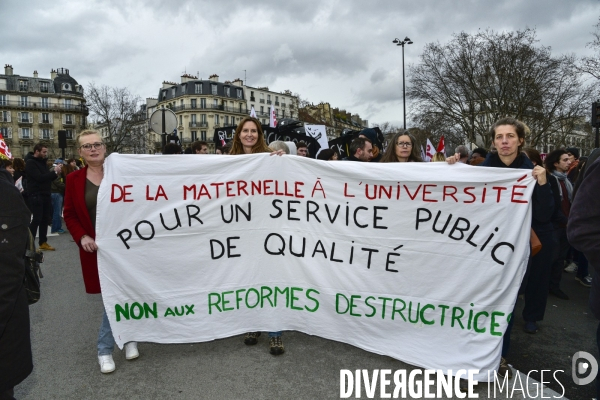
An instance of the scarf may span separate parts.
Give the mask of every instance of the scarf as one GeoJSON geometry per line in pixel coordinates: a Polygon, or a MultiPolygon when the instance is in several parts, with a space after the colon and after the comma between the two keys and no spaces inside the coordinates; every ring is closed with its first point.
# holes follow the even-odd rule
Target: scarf
{"type": "MultiPolygon", "coordinates": [[[[556,177],[559,181],[562,181],[567,189],[569,201],[572,202],[573,187],[571,183],[567,178],[567,174],[559,172],[555,170],[553,172],[552,170],[552,175],[556,177]]],[[[562,190],[561,192],[561,199],[562,197],[562,190]]]]}

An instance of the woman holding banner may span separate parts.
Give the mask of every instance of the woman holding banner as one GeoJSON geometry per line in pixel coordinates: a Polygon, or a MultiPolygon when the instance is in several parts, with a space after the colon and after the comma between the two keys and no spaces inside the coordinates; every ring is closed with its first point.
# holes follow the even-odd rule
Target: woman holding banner
{"type": "MultiPolygon", "coordinates": [[[[553,236],[553,227],[551,222],[555,205],[550,185],[547,180],[546,171],[542,166],[534,166],[530,160],[522,152],[528,127],[520,121],[512,118],[501,118],[491,128],[490,133],[496,153],[488,153],[487,159],[479,166],[484,167],[530,169],[537,182],[534,189],[531,201],[532,205],[532,216],[531,227],[542,243],[542,248],[534,257],[530,257],[528,268],[521,287],[526,289],[528,279],[541,281],[544,269],[551,263],[553,250],[555,246],[553,236]]],[[[543,310],[540,315],[539,309],[545,310],[548,290],[535,290],[535,297],[530,290],[525,290],[526,305],[523,314],[526,320],[524,330],[529,333],[537,332],[536,321],[543,319],[543,310]],[[533,312],[533,308],[538,311],[533,312]]],[[[505,359],[509,351],[510,335],[514,320],[514,312],[510,320],[503,338],[502,355],[498,372],[503,377],[506,373],[511,379],[512,373],[505,359]]],[[[460,160],[460,153],[447,158],[448,163],[453,164],[460,160]]]]}
{"type": "Polygon", "coordinates": [[[414,136],[405,131],[400,131],[394,135],[381,158],[380,162],[422,162],[421,156],[414,136]]]}
{"type": "MultiPolygon", "coordinates": [[[[280,155],[284,154],[283,150],[279,150],[274,152],[267,146],[261,126],[260,122],[256,119],[251,117],[245,117],[239,124],[236,129],[232,143],[230,155],[252,154],[268,152],[272,154],[280,155]]],[[[270,353],[274,355],[279,355],[284,353],[284,348],[282,340],[282,331],[276,332],[269,332],[270,353]]],[[[256,345],[261,332],[250,332],[245,334],[244,343],[247,345],[256,345]]]]}
{"type": "MultiPolygon", "coordinates": [[[[98,246],[96,245],[95,238],[96,209],[98,190],[104,175],[103,167],[106,151],[105,146],[99,133],[93,130],[85,130],[78,135],[77,140],[79,154],[84,159],[86,167],[68,174],[64,202],[64,217],[68,230],[79,247],[81,265],[86,292],[92,294],[96,294],[101,292],[98,270],[97,257],[98,246]]],[[[104,310],[97,343],[98,359],[102,373],[109,373],[115,371],[115,366],[112,356],[115,342],[107,315],[104,310]]],[[[136,342],[130,342],[125,344],[126,359],[131,360],[139,356],[136,342]]]]}

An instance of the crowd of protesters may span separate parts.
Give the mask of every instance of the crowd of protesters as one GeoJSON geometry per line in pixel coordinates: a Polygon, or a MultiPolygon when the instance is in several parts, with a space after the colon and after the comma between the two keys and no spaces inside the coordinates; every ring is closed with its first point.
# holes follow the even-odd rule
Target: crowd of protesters
{"type": "MultiPolygon", "coordinates": [[[[536,182],[532,198],[532,234],[541,244],[541,251],[531,255],[519,294],[524,296],[522,329],[532,335],[539,331],[538,323],[543,320],[548,296],[552,295],[563,300],[569,300],[569,296],[559,288],[564,272],[576,272],[576,280],[597,295],[591,299],[597,303],[600,298],[600,282],[590,276],[589,269],[599,268],[600,224],[594,229],[585,218],[593,202],[596,216],[600,215],[592,199],[597,199],[598,186],[591,186],[599,179],[600,168],[594,158],[581,157],[578,148],[556,149],[542,158],[537,150],[525,146],[529,128],[519,120],[503,117],[490,128],[491,149],[476,148],[471,150],[462,145],[455,148],[455,154],[447,157],[441,152],[434,154],[431,161],[441,161],[450,164],[461,163],[482,167],[529,169],[536,182]],[[574,210],[577,220],[570,218],[574,210]],[[595,238],[593,243],[586,235],[595,238]]],[[[102,180],[106,147],[97,131],[87,130],[79,134],[77,141],[80,160],[57,160],[51,165],[47,164],[47,146],[38,143],[24,160],[3,158],[0,168],[3,172],[1,183],[12,179],[23,205],[27,205],[32,216],[29,228],[33,235],[39,235],[39,249],[55,250],[47,241],[47,230],[50,225],[52,233],[64,233],[61,216],[63,211],[67,229],[79,247],[86,293],[100,293],[95,242],[95,214],[98,190],[102,180]]],[[[393,135],[385,148],[374,129],[365,129],[348,145],[347,156],[343,157],[333,149],[321,149],[315,159],[326,161],[382,162],[386,163],[423,162],[417,141],[413,135],[403,130],[393,135]]],[[[276,155],[309,156],[307,143],[278,141],[267,144],[260,123],[255,118],[247,117],[237,126],[232,142],[215,148],[215,154],[239,155],[267,152],[276,155]]],[[[114,372],[115,366],[112,356],[114,341],[108,319],[104,311],[97,344],[101,373],[114,372]]],[[[184,150],[178,140],[171,140],[163,149],[162,154],[208,154],[210,146],[205,141],[197,141],[184,150]]],[[[511,330],[517,322],[512,317],[503,339],[502,355],[498,371],[502,375],[513,375],[507,363],[511,330]]],[[[271,355],[284,354],[282,331],[268,333],[271,355]]],[[[5,392],[10,395],[13,386],[25,378],[7,379],[2,376],[4,365],[0,357],[0,396],[5,392]]],[[[139,354],[135,341],[125,344],[126,359],[138,358],[139,354]]],[[[245,345],[256,345],[261,332],[248,332],[244,338],[245,345]]],[[[0,314],[0,356],[4,354],[3,325],[7,317],[0,314]]],[[[19,289],[11,288],[13,299],[21,295],[19,289]]],[[[600,318],[600,304],[593,304],[596,315],[600,318]]],[[[0,313],[7,308],[0,302],[0,313]]],[[[597,335],[600,347],[600,324],[597,335]]]]}

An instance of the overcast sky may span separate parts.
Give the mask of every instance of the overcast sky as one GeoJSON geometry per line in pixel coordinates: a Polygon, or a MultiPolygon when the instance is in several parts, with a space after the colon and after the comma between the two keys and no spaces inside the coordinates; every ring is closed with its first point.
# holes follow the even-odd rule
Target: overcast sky
{"type": "Polygon", "coordinates": [[[179,82],[183,71],[204,79],[216,72],[222,81],[247,77],[247,85],[267,86],[274,91],[290,90],[315,103],[324,101],[375,123],[391,122],[400,126],[402,118],[402,51],[392,43],[392,39],[408,36],[415,43],[404,48],[406,65],[417,63],[425,43],[450,41],[453,33],[464,31],[471,33],[488,28],[499,31],[535,28],[541,45],[552,47],[553,54],[573,53],[579,56],[591,54],[586,47],[600,15],[600,0],[488,0],[484,1],[416,0],[327,0],[189,1],[167,0],[52,0],[0,0],[0,63],[13,65],[15,74],[31,76],[36,69],[42,77],[49,77],[51,68],[68,67],[72,76],[85,87],[90,82],[128,88],[143,98],[156,96],[163,80],[179,82]]]}

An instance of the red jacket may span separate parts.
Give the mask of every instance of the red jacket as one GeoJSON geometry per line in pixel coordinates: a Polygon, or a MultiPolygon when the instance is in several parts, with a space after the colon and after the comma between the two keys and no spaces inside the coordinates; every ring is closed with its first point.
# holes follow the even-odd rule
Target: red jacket
{"type": "Polygon", "coordinates": [[[96,294],[101,292],[98,270],[97,256],[96,252],[91,253],[84,251],[81,245],[81,240],[82,236],[87,235],[95,240],[95,232],[85,202],[85,192],[87,167],[73,172],[67,175],[67,181],[64,199],[64,211],[63,215],[68,229],[72,237],[79,247],[81,265],[86,292],[92,294],[96,294]]]}

